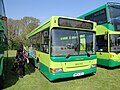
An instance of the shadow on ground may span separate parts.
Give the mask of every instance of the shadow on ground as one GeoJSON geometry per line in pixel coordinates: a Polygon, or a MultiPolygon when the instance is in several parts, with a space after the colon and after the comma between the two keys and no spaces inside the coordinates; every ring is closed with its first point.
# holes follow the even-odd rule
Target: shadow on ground
{"type": "MultiPolygon", "coordinates": [[[[18,73],[16,73],[12,71],[13,65],[13,63],[15,59],[15,57],[9,57],[6,61],[5,65],[6,63],[5,67],[6,65],[5,70],[5,76],[4,85],[4,89],[12,86],[13,85],[15,85],[17,81],[18,81],[20,77],[19,77],[18,73]]],[[[35,72],[35,68],[29,63],[30,64],[25,64],[25,75],[30,74],[35,72]]]]}
{"type": "Polygon", "coordinates": [[[89,74],[77,77],[64,78],[53,80],[55,81],[51,81],[49,82],[56,83],[69,81],[80,79],[81,79],[94,76],[96,74],[94,73],[90,74],[89,74]]]}

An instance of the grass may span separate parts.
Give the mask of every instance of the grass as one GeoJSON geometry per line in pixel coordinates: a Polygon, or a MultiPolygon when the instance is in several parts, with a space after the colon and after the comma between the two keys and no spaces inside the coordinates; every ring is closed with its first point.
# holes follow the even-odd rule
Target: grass
{"type": "Polygon", "coordinates": [[[26,74],[23,78],[19,78],[17,74],[12,72],[11,70],[12,66],[12,62],[15,56],[15,51],[9,51],[10,56],[9,57],[6,74],[7,74],[4,87],[5,90],[119,90],[120,88],[120,67],[118,67],[114,69],[106,69],[101,67],[97,67],[97,73],[94,75],[89,75],[81,77],[73,78],[63,79],[53,82],[51,82],[44,77],[39,71],[33,68],[31,64],[26,65],[26,74]]]}

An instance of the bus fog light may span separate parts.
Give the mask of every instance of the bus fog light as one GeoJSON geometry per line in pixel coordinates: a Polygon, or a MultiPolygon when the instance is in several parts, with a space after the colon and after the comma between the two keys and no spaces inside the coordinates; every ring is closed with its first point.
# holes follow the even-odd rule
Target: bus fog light
{"type": "Polygon", "coordinates": [[[96,64],[92,64],[91,67],[92,68],[94,68],[98,66],[96,64]]]}
{"type": "Polygon", "coordinates": [[[61,68],[50,68],[50,72],[54,73],[59,72],[63,72],[63,69],[61,68]]]}

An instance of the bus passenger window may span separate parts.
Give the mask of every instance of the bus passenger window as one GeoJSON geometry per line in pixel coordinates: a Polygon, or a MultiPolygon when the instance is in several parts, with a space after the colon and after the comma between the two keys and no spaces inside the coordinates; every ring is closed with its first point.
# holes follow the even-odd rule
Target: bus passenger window
{"type": "Polygon", "coordinates": [[[41,44],[41,51],[47,53],[48,53],[48,45],[46,44],[41,44]]]}
{"type": "Polygon", "coordinates": [[[85,20],[90,20],[96,22],[97,22],[98,26],[100,24],[106,23],[107,21],[106,13],[106,9],[102,9],[102,10],[96,12],[89,15],[85,17],[85,20]]]}

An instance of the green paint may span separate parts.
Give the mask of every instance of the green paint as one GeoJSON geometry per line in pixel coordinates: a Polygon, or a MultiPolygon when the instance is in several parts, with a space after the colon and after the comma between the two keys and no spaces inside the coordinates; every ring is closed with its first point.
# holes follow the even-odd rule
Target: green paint
{"type": "Polygon", "coordinates": [[[52,61],[57,62],[65,62],[78,61],[82,61],[86,60],[84,61],[89,60],[96,59],[97,58],[96,55],[90,55],[90,57],[89,57],[86,55],[83,55],[79,56],[71,56],[68,58],[64,57],[66,56],[60,56],[62,57],[58,56],[59,57],[55,56],[57,57],[51,56],[50,58],[52,61]]]}
{"type": "Polygon", "coordinates": [[[81,70],[71,72],[67,72],[57,73],[50,73],[50,76],[49,80],[51,81],[61,78],[66,78],[73,77],[73,74],[77,73],[84,72],[84,75],[92,73],[96,73],[96,70],[98,69],[94,68],[89,68],[91,69],[81,70]]]}
{"type": "Polygon", "coordinates": [[[73,77],[73,74],[77,73],[84,72],[84,75],[92,73],[96,73],[97,68],[93,68],[82,70],[73,71],[69,72],[62,72],[56,73],[52,73],[49,71],[49,67],[45,66],[44,64],[40,63],[40,71],[51,81],[53,81],[57,79],[64,78],[73,77]]]}
{"type": "Polygon", "coordinates": [[[49,67],[45,66],[44,64],[40,63],[40,72],[41,72],[49,79],[50,78],[49,67]]]}
{"type": "Polygon", "coordinates": [[[3,55],[4,54],[0,55],[0,77],[3,73],[3,55]]]}
{"type": "Polygon", "coordinates": [[[120,65],[120,62],[112,60],[113,59],[103,59],[97,58],[97,63],[100,65],[111,67],[114,67],[120,65]]]}

